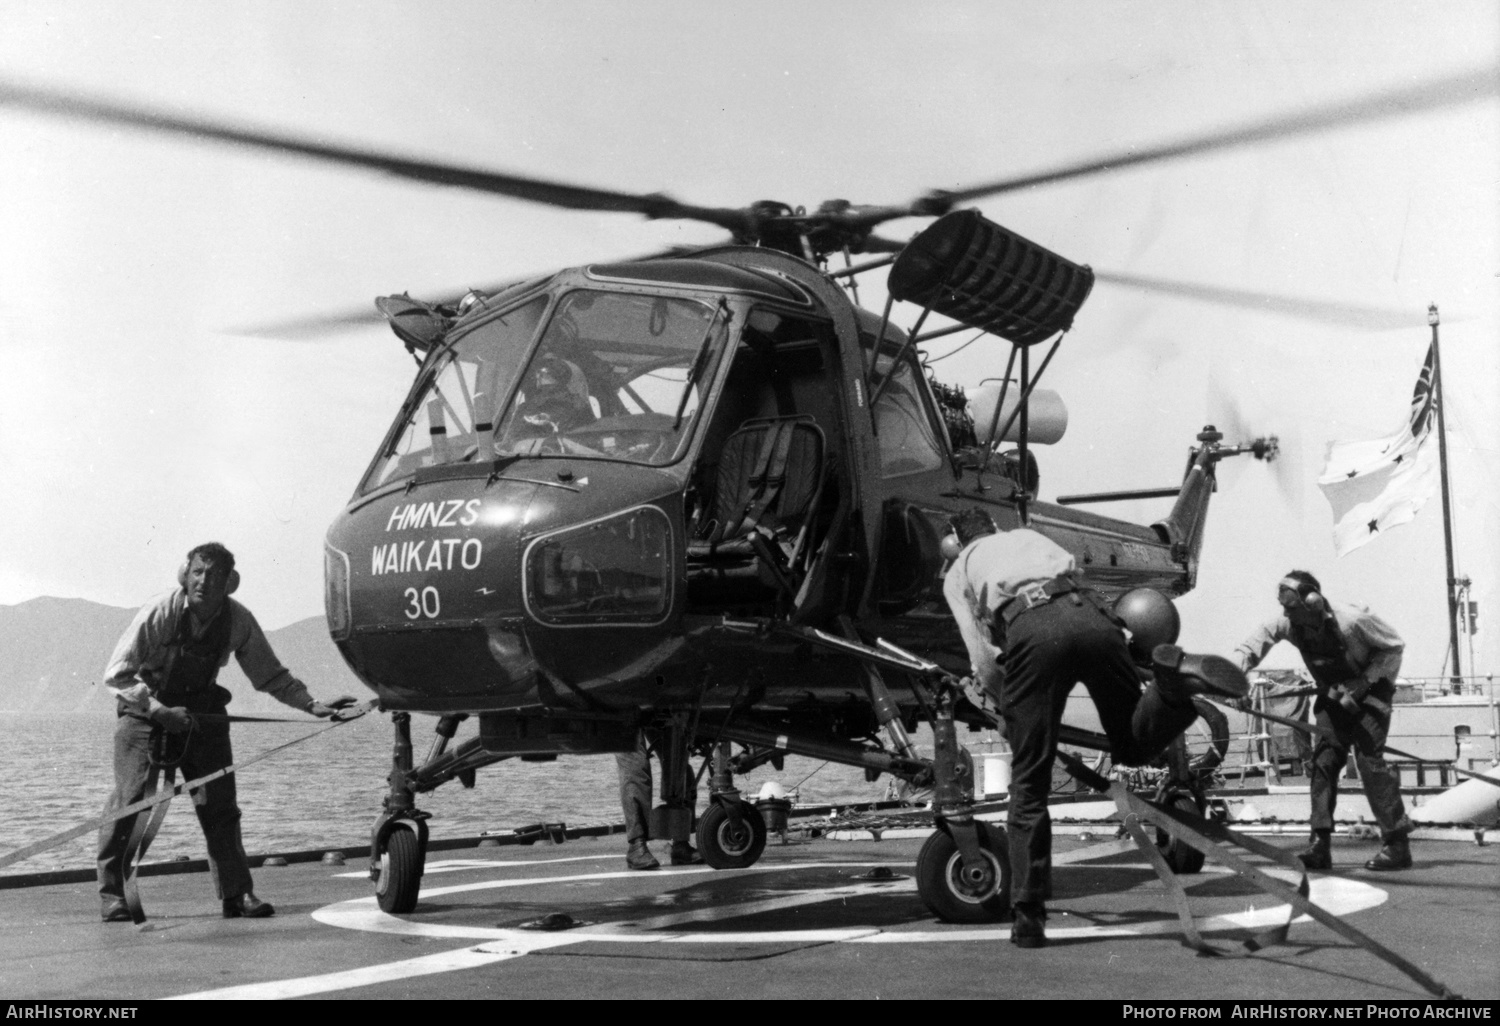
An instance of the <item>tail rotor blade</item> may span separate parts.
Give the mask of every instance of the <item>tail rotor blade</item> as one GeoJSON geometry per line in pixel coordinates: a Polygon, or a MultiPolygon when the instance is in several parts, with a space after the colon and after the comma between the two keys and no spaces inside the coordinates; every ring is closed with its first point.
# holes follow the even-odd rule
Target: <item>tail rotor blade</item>
{"type": "Polygon", "coordinates": [[[1299,519],[1303,510],[1303,496],[1304,486],[1308,478],[1305,472],[1306,464],[1301,428],[1294,422],[1289,421],[1281,426],[1278,432],[1278,453],[1270,468],[1275,473],[1278,487],[1289,508],[1299,519]]]}
{"type": "Polygon", "coordinates": [[[1300,426],[1288,418],[1276,418],[1274,425],[1269,418],[1250,418],[1243,413],[1242,404],[1217,375],[1211,374],[1207,388],[1208,422],[1213,424],[1224,434],[1224,445],[1249,445],[1261,439],[1276,438],[1276,452],[1265,461],[1252,460],[1261,466],[1250,468],[1251,459],[1242,456],[1220,463],[1218,473],[1236,478],[1245,473],[1271,473],[1284,502],[1294,515],[1300,517],[1303,508],[1304,460],[1300,426]]]}
{"type": "Polygon", "coordinates": [[[1207,410],[1208,422],[1217,427],[1223,434],[1227,443],[1238,444],[1249,441],[1254,437],[1247,427],[1237,399],[1224,386],[1217,376],[1211,376],[1208,385],[1207,410]]]}

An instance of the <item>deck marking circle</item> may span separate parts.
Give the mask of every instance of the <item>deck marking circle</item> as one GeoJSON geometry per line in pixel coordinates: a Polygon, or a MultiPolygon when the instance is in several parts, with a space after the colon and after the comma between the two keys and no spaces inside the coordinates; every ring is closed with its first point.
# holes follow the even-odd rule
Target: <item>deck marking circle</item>
{"type": "MultiPolygon", "coordinates": [[[[861,943],[923,943],[1009,939],[1009,925],[938,931],[891,931],[875,926],[842,929],[735,932],[684,932],[671,927],[743,917],[765,911],[881,892],[916,892],[915,881],[905,880],[855,883],[632,921],[569,931],[553,940],[652,943],[783,943],[806,941],[861,943]]],[[[381,911],[374,896],[341,901],[312,912],[313,919],[328,925],[359,931],[412,936],[490,941],[479,949],[506,945],[528,947],[538,938],[533,930],[413,922],[381,911]]],[[[1331,914],[1341,916],[1377,906],[1389,898],[1386,891],[1359,880],[1331,876],[1311,878],[1309,899],[1331,914]]],[[[1292,910],[1286,903],[1195,920],[1199,930],[1206,933],[1270,927],[1285,922],[1292,910]]],[[[610,872],[486,881],[425,890],[427,898],[472,891],[640,876],[631,870],[610,872]]],[[[1074,927],[1049,926],[1048,937],[1073,939],[1170,934],[1182,929],[1174,917],[1128,926],[1093,925],[1074,927]]],[[[760,874],[824,868],[865,868],[890,862],[789,863],[726,871],[703,867],[663,870],[657,876],[687,876],[714,873],[760,874]]],[[[1300,874],[1277,868],[1267,868],[1267,873],[1294,885],[1300,874]]],[[[1225,867],[1207,866],[1198,879],[1233,874],[1225,867]]],[[[1143,863],[1138,866],[1114,865],[1110,868],[1149,868],[1143,863]]],[[[1311,922],[1306,915],[1296,917],[1293,922],[1311,922]]]]}
{"type": "MultiPolygon", "coordinates": [[[[520,957],[536,951],[594,941],[652,943],[745,943],[830,942],[892,944],[908,943],[998,941],[1008,939],[1007,925],[940,931],[887,931],[878,927],[725,933],[682,932],[666,929],[674,925],[738,918],[761,912],[880,892],[915,892],[915,882],[909,878],[895,881],[865,882],[764,896],[733,905],[708,907],[582,930],[543,934],[527,930],[414,923],[381,912],[374,896],[335,903],[312,912],[314,920],[341,928],[401,935],[477,940],[481,943],[399,961],[310,976],[264,982],[180,995],[176,999],[269,999],[308,996],[477,967],[520,957]]],[[[1388,893],[1361,881],[1334,877],[1313,878],[1309,898],[1333,915],[1345,915],[1384,903],[1388,893]]],[[[1049,938],[1095,938],[1171,934],[1181,929],[1176,919],[1163,919],[1132,926],[1048,927],[1049,938]]],[[[1290,906],[1280,906],[1197,920],[1203,933],[1270,926],[1286,921],[1290,906]]],[[[616,879],[637,875],[628,871],[491,881],[430,889],[426,897],[488,889],[585,880],[616,879]]],[[[891,864],[886,862],[793,863],[719,872],[749,875],[802,869],[857,868],[891,864]]],[[[690,876],[717,872],[707,867],[664,869],[659,876],[690,876]]],[[[1226,867],[1209,866],[1199,879],[1231,873],[1226,867]]],[[[1273,867],[1269,873],[1295,881],[1299,875],[1273,867]]],[[[1112,868],[1149,868],[1142,864],[1112,868]]],[[[1102,856],[1108,844],[1093,850],[1102,856]]],[[[1070,862],[1087,853],[1075,852],[1070,862]]]]}
{"type": "MultiPolygon", "coordinates": [[[[601,857],[597,855],[588,855],[546,859],[503,861],[492,859],[470,859],[456,858],[430,861],[425,864],[423,873],[424,877],[436,874],[479,869],[505,869],[570,862],[589,861],[596,861],[601,857]]],[[[336,878],[369,879],[368,870],[331,874],[336,878]]]]}

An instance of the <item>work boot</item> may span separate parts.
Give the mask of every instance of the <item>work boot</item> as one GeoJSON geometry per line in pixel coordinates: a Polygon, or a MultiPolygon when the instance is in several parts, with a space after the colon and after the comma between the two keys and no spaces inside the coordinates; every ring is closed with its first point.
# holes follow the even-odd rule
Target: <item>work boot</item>
{"type": "Polygon", "coordinates": [[[1412,862],[1408,838],[1403,833],[1388,838],[1377,855],[1365,863],[1365,869],[1376,871],[1393,871],[1411,868],[1412,862]]]}
{"type": "Polygon", "coordinates": [[[1185,700],[1196,694],[1203,694],[1213,698],[1236,700],[1249,694],[1250,686],[1247,676],[1231,661],[1220,656],[1188,654],[1176,645],[1162,644],[1153,649],[1152,658],[1158,681],[1171,696],[1185,700]]]}
{"type": "Polygon", "coordinates": [[[627,867],[632,870],[646,871],[659,869],[660,864],[651,852],[645,841],[636,841],[630,843],[627,855],[627,867]]]}
{"type": "Polygon", "coordinates": [[[704,860],[697,850],[692,847],[687,841],[674,841],[671,846],[670,859],[670,864],[674,866],[682,866],[702,864],[704,860]]]}
{"type": "Polygon", "coordinates": [[[106,923],[113,922],[125,922],[132,921],[132,916],[123,898],[113,897],[104,897],[101,903],[101,920],[106,923]]]}
{"type": "Polygon", "coordinates": [[[1024,902],[1013,905],[1014,918],[1010,938],[1011,943],[1022,948],[1039,948],[1046,945],[1046,938],[1043,924],[1046,918],[1045,906],[1039,902],[1024,902]]]}
{"type": "Polygon", "coordinates": [[[1332,868],[1331,852],[1331,830],[1314,830],[1308,847],[1296,853],[1296,856],[1307,870],[1326,871],[1332,868]]]}
{"type": "Polygon", "coordinates": [[[274,908],[270,903],[260,900],[250,891],[236,897],[224,899],[222,904],[223,908],[223,918],[266,918],[274,915],[274,908]]]}

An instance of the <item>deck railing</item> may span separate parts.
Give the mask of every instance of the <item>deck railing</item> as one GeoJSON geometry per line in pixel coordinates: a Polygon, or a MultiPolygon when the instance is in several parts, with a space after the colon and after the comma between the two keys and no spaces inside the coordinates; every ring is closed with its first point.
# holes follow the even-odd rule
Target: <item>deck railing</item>
{"type": "MultiPolygon", "coordinates": [[[[1401,708],[1434,702],[1433,715],[1440,715],[1444,707],[1455,710],[1470,709],[1465,718],[1476,721],[1455,725],[1452,735],[1453,754],[1434,757],[1430,744],[1413,745],[1403,736],[1398,741],[1427,754],[1417,759],[1388,756],[1397,765],[1403,784],[1449,786],[1449,766],[1473,770],[1500,763],[1500,702],[1496,701],[1494,674],[1459,676],[1398,678],[1395,700],[1397,707],[1392,743],[1397,744],[1401,729],[1401,708]],[[1456,705],[1436,700],[1453,698],[1472,699],[1456,705]],[[1488,710],[1471,708],[1475,702],[1489,705],[1488,710]]],[[[1279,783],[1287,753],[1279,750],[1268,724],[1251,719],[1243,731],[1232,734],[1230,755],[1220,772],[1245,778],[1248,773],[1261,776],[1273,783],[1279,783]]],[[[1302,671],[1273,670],[1265,686],[1253,688],[1251,698],[1258,711],[1268,712],[1277,694],[1285,697],[1313,687],[1311,677],[1302,671]]],[[[1428,725],[1418,728],[1424,741],[1437,736],[1428,725]]],[[[1253,681],[1263,674],[1252,674],[1253,681]]]]}
{"type": "Polygon", "coordinates": [[[1406,686],[1412,688],[1422,697],[1434,696],[1461,695],[1495,698],[1496,694],[1494,674],[1476,675],[1432,677],[1417,677],[1403,676],[1398,679],[1398,686],[1406,686]]]}

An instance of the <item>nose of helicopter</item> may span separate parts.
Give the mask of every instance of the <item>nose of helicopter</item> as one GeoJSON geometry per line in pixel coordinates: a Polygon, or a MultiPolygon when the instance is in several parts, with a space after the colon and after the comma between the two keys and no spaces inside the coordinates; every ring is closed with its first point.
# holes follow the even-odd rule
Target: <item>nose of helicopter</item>
{"type": "Polygon", "coordinates": [[[680,510],[674,499],[661,499],[666,482],[637,468],[581,467],[526,465],[525,478],[429,480],[411,488],[395,488],[351,504],[330,527],[326,542],[325,594],[330,632],[349,665],[388,707],[437,712],[516,706],[535,699],[544,674],[573,685],[605,675],[623,658],[636,658],[640,642],[660,640],[658,630],[673,614],[676,549],[681,547],[680,510]],[[632,501],[631,493],[656,496],[652,501],[632,501]]]}
{"type": "Polygon", "coordinates": [[[538,669],[526,642],[517,542],[531,520],[539,486],[528,482],[498,481],[480,489],[473,480],[434,481],[420,488],[393,490],[350,505],[331,526],[326,541],[325,593],[330,632],[350,666],[390,707],[435,709],[464,706],[480,695],[524,692],[533,687],[538,669]]]}

